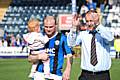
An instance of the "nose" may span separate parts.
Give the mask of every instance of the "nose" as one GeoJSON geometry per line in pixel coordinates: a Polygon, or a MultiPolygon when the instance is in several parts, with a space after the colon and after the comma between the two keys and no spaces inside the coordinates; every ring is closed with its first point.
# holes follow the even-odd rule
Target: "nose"
{"type": "Polygon", "coordinates": [[[89,25],[92,23],[89,21],[88,24],[89,25]]]}
{"type": "Polygon", "coordinates": [[[85,24],[90,25],[91,25],[91,22],[89,21],[85,24]]]}
{"type": "Polygon", "coordinates": [[[50,27],[48,27],[47,30],[50,30],[50,27]]]}

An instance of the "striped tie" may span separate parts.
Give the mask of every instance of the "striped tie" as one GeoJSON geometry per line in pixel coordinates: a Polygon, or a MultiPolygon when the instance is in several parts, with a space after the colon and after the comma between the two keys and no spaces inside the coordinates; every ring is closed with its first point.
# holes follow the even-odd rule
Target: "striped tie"
{"type": "Polygon", "coordinates": [[[91,41],[91,61],[90,61],[93,66],[94,66],[98,63],[97,59],[96,50],[95,38],[95,34],[94,33],[91,41]]]}

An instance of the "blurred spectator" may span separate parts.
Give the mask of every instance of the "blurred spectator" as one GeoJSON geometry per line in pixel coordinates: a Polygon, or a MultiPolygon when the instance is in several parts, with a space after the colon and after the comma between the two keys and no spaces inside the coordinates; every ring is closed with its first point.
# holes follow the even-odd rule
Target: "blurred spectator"
{"type": "Polygon", "coordinates": [[[116,35],[118,36],[115,36],[114,45],[115,51],[116,49],[116,54],[115,58],[118,59],[116,58],[120,58],[120,36],[116,35]]]}
{"type": "Polygon", "coordinates": [[[84,16],[85,13],[89,10],[87,6],[84,4],[81,6],[80,14],[84,16]]]}
{"type": "Polygon", "coordinates": [[[104,3],[105,0],[93,0],[94,3],[96,3],[96,7],[99,8],[100,8],[100,5],[104,3]]]}
{"type": "Polygon", "coordinates": [[[4,47],[8,47],[8,43],[6,39],[3,40],[3,45],[4,47]]]}
{"type": "Polygon", "coordinates": [[[22,42],[20,38],[16,38],[16,43],[14,44],[18,47],[22,46],[22,42]]]}
{"type": "Polygon", "coordinates": [[[5,30],[4,34],[3,39],[7,39],[8,34],[5,30]]]}
{"type": "Polygon", "coordinates": [[[3,48],[4,40],[4,39],[2,39],[2,46],[3,48]]]}
{"type": "Polygon", "coordinates": [[[26,44],[27,45],[28,45],[26,41],[22,38],[21,40],[21,44],[22,48],[21,53],[25,51],[24,50],[25,49],[27,50],[25,50],[27,53],[28,51],[26,44]]]}
{"type": "Polygon", "coordinates": [[[105,8],[106,8],[107,5],[108,7],[108,0],[104,0],[104,1],[100,3],[100,10],[103,14],[105,8]]]}
{"type": "Polygon", "coordinates": [[[96,10],[96,3],[95,3],[91,0],[86,0],[86,5],[90,11],[91,9],[96,10]]]}
{"type": "Polygon", "coordinates": [[[120,4],[120,0],[113,0],[113,4],[116,5],[116,4],[120,4]]]}
{"type": "Polygon", "coordinates": [[[79,7],[77,13],[80,13],[81,9],[81,6],[84,5],[85,5],[86,1],[84,0],[76,0],[77,7],[78,5],[79,7]]]}
{"type": "Polygon", "coordinates": [[[16,39],[12,33],[10,40],[11,40],[11,46],[13,46],[14,48],[16,41],[16,39]]]}
{"type": "Polygon", "coordinates": [[[22,46],[22,42],[21,37],[19,34],[17,34],[16,39],[16,46],[18,47],[22,46]]]}
{"type": "Polygon", "coordinates": [[[0,38],[0,47],[2,47],[2,40],[0,38]]]}

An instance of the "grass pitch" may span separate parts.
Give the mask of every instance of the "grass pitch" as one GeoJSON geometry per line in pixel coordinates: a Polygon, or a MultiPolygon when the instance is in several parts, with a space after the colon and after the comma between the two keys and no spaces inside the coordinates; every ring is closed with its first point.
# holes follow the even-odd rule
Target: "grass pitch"
{"type": "MultiPolygon", "coordinates": [[[[28,59],[0,59],[0,80],[31,80],[29,79],[28,79],[28,75],[30,71],[31,64],[26,60],[28,59]]],[[[110,71],[111,76],[111,80],[120,80],[119,77],[120,79],[120,59],[112,59],[112,65],[110,71]]],[[[80,68],[80,60],[79,58],[75,58],[73,62],[71,76],[71,80],[77,80],[77,79],[80,74],[81,69],[80,68]]]]}

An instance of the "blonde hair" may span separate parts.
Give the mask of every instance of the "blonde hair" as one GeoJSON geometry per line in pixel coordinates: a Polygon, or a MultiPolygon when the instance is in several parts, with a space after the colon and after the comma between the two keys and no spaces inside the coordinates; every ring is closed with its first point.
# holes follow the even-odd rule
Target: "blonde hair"
{"type": "Polygon", "coordinates": [[[28,28],[30,32],[34,32],[36,27],[39,27],[40,25],[40,21],[37,19],[33,19],[33,18],[29,20],[28,23],[28,28]]]}

